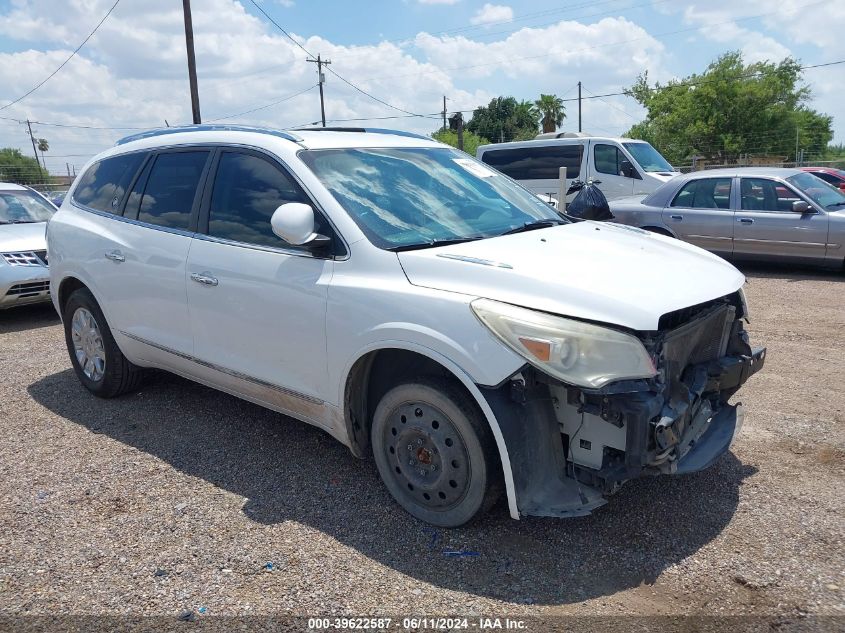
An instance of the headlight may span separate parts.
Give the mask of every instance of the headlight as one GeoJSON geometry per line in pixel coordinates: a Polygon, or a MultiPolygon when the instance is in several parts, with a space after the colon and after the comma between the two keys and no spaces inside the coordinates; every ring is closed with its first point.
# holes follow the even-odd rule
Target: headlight
{"type": "Polygon", "coordinates": [[[634,336],[615,330],[485,299],[477,299],[470,304],[480,321],[509,347],[540,370],[570,384],[591,388],[597,388],[616,380],[652,377],[657,373],[651,359],[640,341],[634,336]]]}

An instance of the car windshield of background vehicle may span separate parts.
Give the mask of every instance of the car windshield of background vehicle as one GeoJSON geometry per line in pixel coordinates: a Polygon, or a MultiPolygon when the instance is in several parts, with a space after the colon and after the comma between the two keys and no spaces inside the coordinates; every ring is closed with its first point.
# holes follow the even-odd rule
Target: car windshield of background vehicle
{"type": "Polygon", "coordinates": [[[822,207],[834,209],[838,209],[845,208],[845,195],[837,188],[823,180],[809,173],[802,173],[790,177],[785,180],[790,183],[822,207]]]}
{"type": "Polygon", "coordinates": [[[35,193],[27,191],[0,191],[0,224],[35,223],[48,221],[55,212],[55,208],[35,193]]]}
{"type": "Polygon", "coordinates": [[[661,154],[648,143],[639,142],[637,143],[623,143],[624,147],[628,150],[642,169],[647,172],[673,172],[674,168],[669,164],[661,154]]]}
{"type": "Polygon", "coordinates": [[[375,245],[385,249],[431,245],[442,242],[493,237],[538,222],[552,224],[564,222],[554,209],[508,178],[461,152],[446,148],[380,148],[376,149],[335,149],[302,151],[299,156],[317,176],[375,245]]]}

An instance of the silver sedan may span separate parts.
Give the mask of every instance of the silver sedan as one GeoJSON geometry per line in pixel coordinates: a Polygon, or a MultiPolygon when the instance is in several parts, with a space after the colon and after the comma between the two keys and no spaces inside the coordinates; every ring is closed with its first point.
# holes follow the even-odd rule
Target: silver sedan
{"type": "Polygon", "coordinates": [[[842,268],[845,260],[845,194],[812,174],[794,169],[768,168],[736,168],[701,171],[676,177],[645,198],[630,198],[613,201],[610,205],[616,222],[642,228],[689,242],[727,258],[766,261],[792,261],[842,268]]]}

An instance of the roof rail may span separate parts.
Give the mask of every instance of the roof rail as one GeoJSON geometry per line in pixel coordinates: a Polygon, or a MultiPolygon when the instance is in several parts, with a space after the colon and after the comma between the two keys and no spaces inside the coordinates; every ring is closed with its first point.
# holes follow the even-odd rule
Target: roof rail
{"type": "Polygon", "coordinates": [[[115,144],[116,146],[139,140],[163,135],[193,132],[220,131],[229,131],[250,132],[266,134],[286,139],[295,142],[303,141],[300,137],[290,132],[268,128],[263,128],[250,126],[219,124],[198,124],[193,125],[174,127],[158,128],[145,131],[121,138],[115,144]]]}
{"type": "Polygon", "coordinates": [[[391,135],[428,140],[432,140],[431,137],[415,133],[384,128],[341,127],[311,127],[309,128],[297,128],[293,131],[321,131],[348,132],[367,133],[391,135]]]}

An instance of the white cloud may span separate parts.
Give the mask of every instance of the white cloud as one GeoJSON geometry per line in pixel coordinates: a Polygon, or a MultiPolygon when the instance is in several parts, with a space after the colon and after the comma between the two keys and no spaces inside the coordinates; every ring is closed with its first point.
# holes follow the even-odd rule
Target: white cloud
{"type": "Polygon", "coordinates": [[[486,3],[482,8],[477,11],[470,21],[473,25],[497,23],[512,20],[514,15],[512,8],[505,5],[497,5],[486,3]]]}

